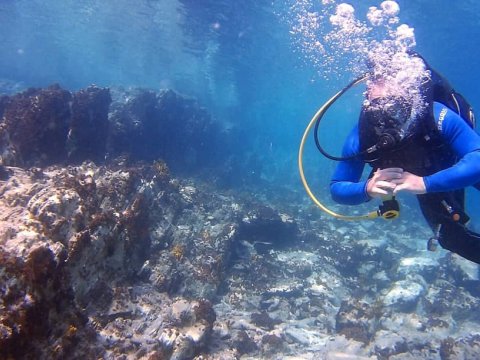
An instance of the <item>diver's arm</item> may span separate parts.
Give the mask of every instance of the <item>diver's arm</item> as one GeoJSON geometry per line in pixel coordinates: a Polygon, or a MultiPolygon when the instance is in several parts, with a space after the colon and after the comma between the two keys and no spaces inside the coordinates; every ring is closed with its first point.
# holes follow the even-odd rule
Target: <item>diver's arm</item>
{"type": "MultiPolygon", "coordinates": [[[[355,158],[350,160],[340,161],[337,166],[331,181],[330,189],[333,200],[341,204],[354,205],[360,204],[371,199],[367,193],[367,181],[360,181],[364,167],[364,163],[361,158],[355,158]]],[[[359,143],[358,128],[356,125],[350,133],[345,142],[343,147],[342,156],[345,157],[351,156],[359,153],[359,143]]]]}
{"type": "Polygon", "coordinates": [[[460,160],[453,166],[423,178],[427,192],[440,192],[456,190],[470,186],[480,182],[480,136],[458,115],[441,104],[435,102],[434,107],[434,115],[438,122],[438,127],[442,136],[453,150],[460,160]]]}

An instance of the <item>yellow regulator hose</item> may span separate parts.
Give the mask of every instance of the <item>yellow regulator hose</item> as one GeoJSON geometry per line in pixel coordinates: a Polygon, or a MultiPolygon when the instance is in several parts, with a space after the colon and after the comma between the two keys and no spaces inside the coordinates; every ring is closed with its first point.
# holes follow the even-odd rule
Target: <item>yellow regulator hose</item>
{"type": "Polygon", "coordinates": [[[374,211],[364,215],[354,216],[350,216],[339,214],[329,209],[317,199],[311,190],[304,175],[303,158],[304,146],[311,130],[319,118],[321,118],[331,105],[347,90],[351,87],[363,82],[366,78],[366,76],[362,76],[350,84],[344,89],[338,92],[323,105],[315,114],[308,125],[304,133],[300,144],[298,156],[298,164],[301,180],[308,195],[315,204],[322,210],[333,217],[343,220],[356,220],[373,219],[377,218],[381,215],[379,211],[374,211]]]}

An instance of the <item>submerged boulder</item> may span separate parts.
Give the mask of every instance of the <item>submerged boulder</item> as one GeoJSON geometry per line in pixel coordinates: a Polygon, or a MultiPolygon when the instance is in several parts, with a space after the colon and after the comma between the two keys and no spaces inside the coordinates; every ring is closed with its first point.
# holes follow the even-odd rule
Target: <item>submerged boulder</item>
{"type": "Polygon", "coordinates": [[[109,116],[110,127],[108,145],[108,157],[114,157],[124,153],[137,160],[141,159],[150,161],[159,158],[164,159],[172,169],[178,172],[198,172],[205,167],[214,165],[216,161],[221,161],[227,158],[227,153],[217,150],[223,146],[221,129],[204,108],[200,106],[196,100],[181,95],[172,90],[162,90],[158,93],[150,90],[142,89],[114,89],[114,99],[109,116]]]}
{"type": "Polygon", "coordinates": [[[57,84],[44,89],[31,89],[3,100],[3,122],[0,141],[2,160],[3,165],[32,166],[47,165],[64,161],[66,157],[65,147],[68,131],[68,123],[70,116],[70,109],[71,93],[61,88],[57,84]]]}
{"type": "Polygon", "coordinates": [[[77,163],[86,160],[98,162],[104,160],[105,156],[107,138],[109,129],[108,116],[111,99],[109,88],[100,88],[93,85],[73,94],[71,109],[72,109],[71,117],[69,123],[69,130],[67,144],[68,157],[70,161],[77,163]]]}
{"type": "Polygon", "coordinates": [[[384,297],[383,301],[386,306],[390,306],[399,311],[410,311],[414,310],[419,301],[425,292],[425,288],[422,282],[411,279],[403,280],[395,282],[384,297]]]}
{"type": "Polygon", "coordinates": [[[242,220],[241,225],[238,231],[238,237],[252,244],[257,252],[265,252],[273,248],[279,248],[291,246],[296,243],[299,232],[298,226],[294,219],[287,214],[281,213],[270,207],[259,204],[252,204],[252,208],[248,212],[242,220]]]}

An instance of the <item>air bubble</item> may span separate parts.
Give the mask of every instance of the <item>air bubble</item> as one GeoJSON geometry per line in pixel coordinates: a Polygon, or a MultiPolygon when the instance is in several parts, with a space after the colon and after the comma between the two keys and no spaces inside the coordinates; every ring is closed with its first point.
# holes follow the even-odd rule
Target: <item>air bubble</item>
{"type": "Polygon", "coordinates": [[[368,72],[373,79],[382,78],[386,88],[392,95],[405,97],[413,106],[412,114],[421,114],[425,109],[425,102],[419,89],[428,80],[430,75],[423,62],[417,57],[410,55],[416,45],[414,29],[406,24],[401,24],[399,19],[400,7],[396,1],[382,1],[379,6],[370,6],[365,16],[365,21],[356,17],[355,8],[350,4],[337,2],[333,0],[297,0],[291,8],[291,13],[287,16],[295,46],[305,61],[315,68],[320,76],[328,80],[345,80],[346,73],[350,80],[368,72]]]}

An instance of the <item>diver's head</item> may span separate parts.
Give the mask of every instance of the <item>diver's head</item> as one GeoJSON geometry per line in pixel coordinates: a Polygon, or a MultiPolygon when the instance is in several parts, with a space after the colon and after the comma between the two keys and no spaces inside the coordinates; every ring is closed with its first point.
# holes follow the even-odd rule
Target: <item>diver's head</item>
{"type": "Polygon", "coordinates": [[[412,115],[412,105],[406,98],[400,95],[393,95],[383,92],[374,94],[370,93],[364,104],[364,116],[366,121],[366,125],[370,128],[370,133],[375,136],[377,148],[389,148],[399,144],[408,134],[408,129],[412,115]]]}
{"type": "Polygon", "coordinates": [[[369,134],[381,144],[389,145],[393,143],[397,144],[404,139],[411,137],[418,129],[420,119],[430,111],[431,85],[431,75],[423,59],[417,55],[404,52],[399,52],[394,54],[377,52],[371,60],[369,76],[367,80],[366,98],[364,104],[362,114],[367,121],[366,125],[372,128],[369,134]]]}

